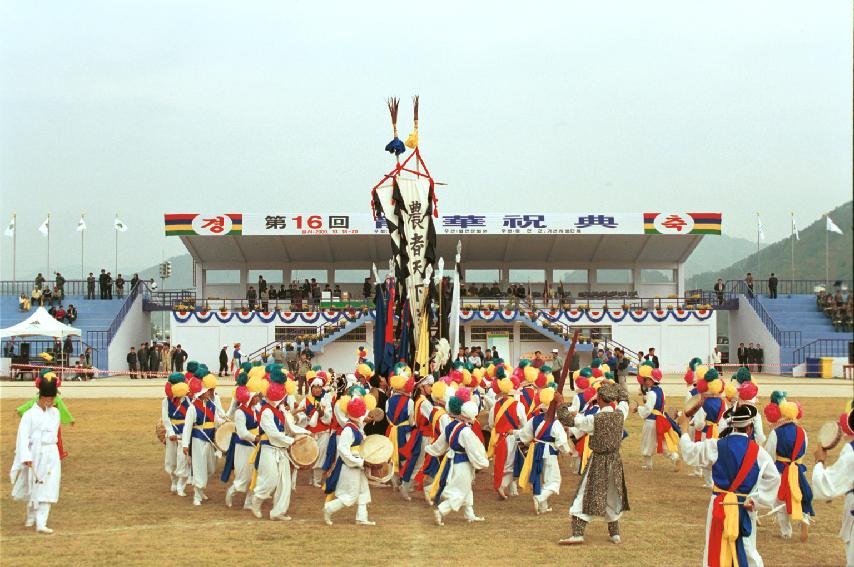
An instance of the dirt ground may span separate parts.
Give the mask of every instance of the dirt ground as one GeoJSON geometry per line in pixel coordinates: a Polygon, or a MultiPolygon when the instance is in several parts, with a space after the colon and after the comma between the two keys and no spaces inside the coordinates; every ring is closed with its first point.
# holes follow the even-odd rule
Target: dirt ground
{"type": "MultiPolygon", "coordinates": [[[[207,491],[211,499],[199,508],[169,492],[169,479],[162,469],[163,451],[152,430],[161,410],[159,399],[76,399],[68,404],[78,423],[62,430],[69,457],[63,461],[62,494],[49,519],[55,535],[41,536],[23,526],[24,504],[11,500],[9,476],[4,474],[0,502],[0,561],[4,565],[174,565],[178,561],[191,561],[199,565],[238,565],[311,563],[319,565],[431,565],[456,563],[502,565],[699,565],[702,559],[704,524],[709,494],[699,479],[675,471],[660,458],[654,471],[641,471],[638,449],[641,420],[634,416],[626,423],[630,435],[622,446],[631,509],[621,520],[623,545],[608,544],[606,525],[599,521],[588,526],[586,544],[581,547],[559,547],[556,542],[569,531],[568,507],[579,481],[564,458],[562,494],[552,498],[553,513],[535,517],[529,494],[498,502],[484,473],[477,477],[474,508],[487,522],[468,525],[460,515],[448,517],[444,528],[434,526],[431,510],[421,498],[406,503],[389,489],[373,488],[370,515],[379,524],[375,527],[354,526],[354,508],[337,513],[335,526],[327,527],[322,522],[323,495],[308,485],[303,473],[290,507],[291,522],[259,521],[238,507],[227,509],[223,502],[225,485],[215,476],[207,491]]],[[[814,503],[818,518],[807,543],[781,540],[773,518],[766,518],[758,530],[758,548],[768,566],[843,566],[845,550],[837,536],[841,518],[840,500],[814,503]]],[[[841,398],[801,398],[808,434],[815,436],[822,423],[839,415],[846,401],[841,398]]],[[[0,400],[0,469],[10,470],[18,420],[13,410],[22,400],[0,400]]],[[[811,450],[806,463],[812,468],[811,450]]],[[[838,449],[829,458],[834,462],[838,449]]]]}

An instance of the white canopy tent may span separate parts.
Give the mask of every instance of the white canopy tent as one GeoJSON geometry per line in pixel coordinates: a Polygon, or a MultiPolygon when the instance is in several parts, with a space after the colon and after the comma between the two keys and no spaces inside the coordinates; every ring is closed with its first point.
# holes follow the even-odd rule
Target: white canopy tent
{"type": "Polygon", "coordinates": [[[62,339],[69,336],[81,336],[81,330],[62,323],[53,318],[44,307],[38,307],[34,313],[25,320],[15,325],[0,330],[0,338],[36,336],[54,337],[62,339]]]}

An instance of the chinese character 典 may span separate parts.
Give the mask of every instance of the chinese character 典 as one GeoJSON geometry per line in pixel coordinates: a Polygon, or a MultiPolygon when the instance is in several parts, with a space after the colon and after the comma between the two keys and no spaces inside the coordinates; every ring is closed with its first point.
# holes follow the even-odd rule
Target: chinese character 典
{"type": "Polygon", "coordinates": [[[268,230],[273,229],[286,229],[286,217],[278,215],[271,215],[265,217],[266,227],[264,227],[268,230]]]}
{"type": "Polygon", "coordinates": [[[516,228],[548,228],[543,222],[544,220],[544,215],[504,215],[503,227],[516,228]]]}
{"type": "Polygon", "coordinates": [[[443,225],[446,227],[457,227],[464,229],[471,227],[481,227],[485,226],[486,216],[466,215],[452,215],[443,217],[443,225]]]}
{"type": "Polygon", "coordinates": [[[665,227],[670,229],[674,229],[678,232],[681,232],[683,227],[689,224],[679,216],[675,214],[670,214],[661,224],[665,227]]]}
{"type": "Polygon", "coordinates": [[[204,224],[200,227],[203,229],[207,228],[211,232],[215,234],[219,234],[223,232],[224,228],[225,220],[223,216],[215,216],[217,217],[203,219],[204,224]]]}
{"type": "Polygon", "coordinates": [[[617,224],[612,216],[606,216],[602,214],[596,215],[590,214],[585,217],[579,217],[578,222],[574,225],[578,228],[586,228],[592,226],[601,226],[607,228],[616,228],[617,224]]]}

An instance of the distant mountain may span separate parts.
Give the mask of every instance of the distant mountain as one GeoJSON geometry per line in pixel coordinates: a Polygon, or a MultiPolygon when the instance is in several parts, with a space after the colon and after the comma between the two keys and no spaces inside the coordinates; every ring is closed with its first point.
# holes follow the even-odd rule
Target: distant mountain
{"type": "MultiPolygon", "coordinates": [[[[839,279],[852,279],[854,275],[854,266],[852,262],[854,227],[852,223],[853,203],[849,201],[830,212],[829,216],[844,234],[828,233],[824,216],[799,231],[800,240],[795,240],[795,279],[825,280],[825,244],[827,235],[829,246],[829,276],[831,281],[839,279]]],[[[710,289],[718,277],[725,280],[742,279],[747,272],[752,272],[756,279],[766,279],[772,271],[780,279],[792,279],[791,258],[791,241],[789,237],[762,248],[758,259],[755,251],[747,257],[739,259],[727,267],[693,275],[686,280],[686,289],[702,288],[710,289]],[[761,259],[761,274],[756,274],[758,266],[761,259]]],[[[736,253],[730,258],[735,260],[736,253]]]]}
{"type": "Polygon", "coordinates": [[[756,243],[743,238],[722,235],[720,236],[708,236],[703,239],[685,263],[684,269],[687,279],[703,272],[718,270],[748,256],[756,250],[756,243]]]}

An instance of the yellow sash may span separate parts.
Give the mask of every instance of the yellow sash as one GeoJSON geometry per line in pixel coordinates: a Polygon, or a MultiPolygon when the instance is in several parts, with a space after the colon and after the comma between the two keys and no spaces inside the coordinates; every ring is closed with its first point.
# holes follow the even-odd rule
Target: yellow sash
{"type": "Polygon", "coordinates": [[[590,456],[592,452],[589,445],[589,434],[585,434],[582,440],[583,446],[581,457],[581,465],[580,472],[584,472],[585,469],[590,456]]]}
{"type": "Polygon", "coordinates": [[[487,453],[487,458],[492,458],[494,455],[494,448],[499,435],[496,430],[496,427],[500,420],[515,400],[511,397],[508,397],[499,409],[495,416],[493,423],[493,431],[491,436],[487,453]]]}
{"type": "Polygon", "coordinates": [[[260,436],[259,443],[256,444],[254,449],[249,459],[249,463],[253,465],[253,470],[252,477],[249,488],[250,490],[254,490],[256,484],[257,478],[257,468],[254,467],[254,463],[257,457],[258,452],[260,451],[261,443],[260,441],[269,440],[269,437],[265,434],[260,436]]]}
{"type": "MultiPolygon", "coordinates": [[[[671,429],[664,433],[664,439],[667,449],[671,453],[678,453],[679,449],[679,438],[675,431],[671,427],[671,429]]],[[[653,410],[651,413],[656,416],[660,416],[667,419],[661,411],[657,410],[653,410]]]]}
{"type": "Polygon", "coordinates": [[[803,511],[801,505],[803,497],[799,483],[799,474],[798,465],[802,463],[803,458],[796,459],[793,463],[790,458],[784,457],[777,457],[776,460],[786,464],[785,470],[781,476],[781,482],[788,482],[792,505],[791,519],[797,521],[803,521],[803,511]]]}
{"type": "Polygon", "coordinates": [[[448,455],[449,454],[445,453],[442,458],[438,471],[432,482],[429,495],[431,501],[435,501],[436,496],[438,492],[440,485],[440,479],[444,471],[447,466],[448,455]]]}

